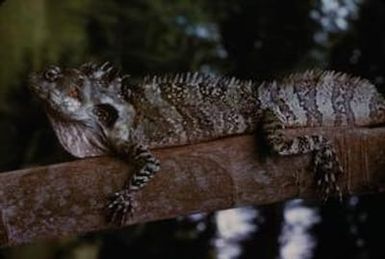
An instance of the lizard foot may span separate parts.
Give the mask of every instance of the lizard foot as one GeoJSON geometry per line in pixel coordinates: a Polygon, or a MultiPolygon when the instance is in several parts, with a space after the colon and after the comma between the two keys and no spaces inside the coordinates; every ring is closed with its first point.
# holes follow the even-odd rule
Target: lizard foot
{"type": "Polygon", "coordinates": [[[123,190],[113,194],[110,201],[107,206],[108,212],[108,218],[109,222],[111,222],[120,226],[125,225],[129,219],[133,216],[134,209],[136,205],[134,201],[134,197],[133,193],[127,190],[123,190]]]}
{"type": "Polygon", "coordinates": [[[342,203],[342,192],[337,180],[343,174],[343,170],[338,160],[334,150],[328,144],[324,148],[316,152],[314,159],[315,159],[315,172],[317,184],[320,194],[322,201],[325,202],[328,200],[329,196],[333,194],[337,194],[342,203]]]}

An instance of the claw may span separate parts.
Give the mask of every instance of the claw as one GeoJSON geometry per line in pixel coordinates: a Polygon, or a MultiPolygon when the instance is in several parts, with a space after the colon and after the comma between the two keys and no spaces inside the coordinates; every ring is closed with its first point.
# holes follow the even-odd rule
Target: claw
{"type": "Polygon", "coordinates": [[[123,191],[117,192],[112,195],[111,200],[108,204],[107,207],[108,212],[109,210],[109,214],[108,221],[110,222],[121,226],[126,224],[129,218],[133,217],[134,205],[134,201],[133,194],[125,190],[123,191]]]}
{"type": "Polygon", "coordinates": [[[343,173],[339,170],[339,167],[332,167],[335,169],[333,172],[331,168],[327,169],[329,168],[320,167],[317,171],[317,178],[318,178],[317,182],[318,188],[322,202],[325,203],[329,198],[331,194],[335,194],[338,195],[338,199],[342,202],[342,192],[336,180],[337,176],[343,173]]]}

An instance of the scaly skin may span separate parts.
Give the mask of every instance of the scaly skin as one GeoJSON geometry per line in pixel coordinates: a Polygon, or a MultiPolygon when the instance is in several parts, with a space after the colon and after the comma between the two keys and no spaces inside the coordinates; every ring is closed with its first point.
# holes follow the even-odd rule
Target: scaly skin
{"type": "Polygon", "coordinates": [[[366,80],[334,72],[309,71],[292,75],[278,82],[270,82],[259,85],[250,81],[242,81],[230,78],[191,73],[158,77],[154,76],[135,81],[126,76],[121,77],[117,71],[107,63],[100,66],[87,63],[77,69],[61,69],[55,66],[51,66],[41,73],[31,74],[30,87],[43,103],[59,140],[66,150],[77,157],[86,157],[109,154],[114,154],[136,166],[136,172],[123,189],[112,196],[111,201],[107,206],[110,212],[110,220],[123,225],[127,222],[135,207],[135,193],[142,188],[159,170],[160,164],[148,149],[181,145],[216,139],[222,137],[253,132],[258,128],[262,128],[263,134],[271,148],[278,155],[290,155],[308,153],[314,153],[313,165],[316,181],[324,200],[332,193],[342,193],[336,181],[342,170],[332,144],[325,137],[318,135],[306,135],[293,138],[286,137],[284,128],[301,127],[370,126],[385,123],[385,102],[372,84],[366,80]]]}

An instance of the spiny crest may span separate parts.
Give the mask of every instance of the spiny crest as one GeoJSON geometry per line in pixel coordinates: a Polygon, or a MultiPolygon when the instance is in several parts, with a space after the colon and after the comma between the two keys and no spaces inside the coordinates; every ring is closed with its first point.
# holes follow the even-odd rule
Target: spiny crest
{"type": "Polygon", "coordinates": [[[101,65],[96,65],[98,64],[94,63],[89,62],[84,64],[80,67],[80,71],[81,71],[89,77],[94,79],[98,79],[100,80],[104,79],[108,79],[116,77],[118,73],[118,70],[112,66],[109,62],[106,62],[101,65]]]}
{"type": "MultiPolygon", "coordinates": [[[[100,65],[97,64],[92,62],[88,62],[80,66],[79,70],[89,78],[92,80],[104,81],[105,83],[117,82],[121,83],[124,80],[130,76],[128,75],[122,75],[121,77],[120,71],[119,69],[110,64],[110,62],[106,62],[100,65]]],[[[110,84],[102,84],[105,86],[110,86],[110,84]]]]}
{"type": "MultiPolygon", "coordinates": [[[[243,84],[247,87],[249,87],[254,83],[250,80],[246,81],[242,81],[234,77],[218,76],[219,75],[208,74],[197,72],[189,72],[185,73],[158,75],[151,76],[149,75],[145,76],[143,81],[140,83],[149,84],[168,84],[166,83],[174,84],[195,85],[214,86],[231,87],[243,84]]],[[[121,75],[119,70],[108,62],[106,62],[100,65],[92,62],[88,62],[80,66],[79,70],[91,80],[95,82],[93,87],[114,88],[111,90],[130,92],[130,88],[136,87],[135,81],[132,81],[132,84],[128,83],[123,85],[123,81],[129,79],[130,75],[121,75]]],[[[127,92],[123,95],[126,96],[127,92]]]]}
{"type": "Polygon", "coordinates": [[[350,75],[342,72],[338,72],[331,70],[324,71],[322,70],[316,69],[314,70],[307,70],[304,72],[300,73],[300,72],[292,74],[286,77],[281,81],[284,83],[293,84],[299,82],[303,82],[307,80],[310,81],[314,81],[314,83],[321,80],[322,81],[326,79],[332,80],[335,81],[347,83],[351,83],[355,85],[359,84],[359,83],[367,85],[371,85],[371,84],[368,80],[355,76],[350,75]]]}
{"type": "MultiPolygon", "coordinates": [[[[231,87],[233,85],[238,85],[242,83],[241,80],[237,79],[234,77],[219,76],[211,74],[207,74],[198,72],[186,72],[188,73],[168,74],[160,76],[159,75],[151,76],[147,76],[143,79],[145,84],[162,84],[166,83],[175,84],[196,85],[198,84],[207,85],[222,85],[231,87]]],[[[251,81],[247,81],[246,84],[251,86],[252,82],[251,81]]]]}
{"type": "Polygon", "coordinates": [[[80,66],[79,70],[92,82],[92,87],[97,91],[103,91],[106,89],[110,90],[114,94],[121,97],[126,98],[130,95],[131,91],[127,84],[123,85],[123,82],[127,80],[130,76],[126,74],[121,76],[120,70],[112,65],[108,62],[103,63],[100,65],[92,62],[88,62],[80,66]]]}

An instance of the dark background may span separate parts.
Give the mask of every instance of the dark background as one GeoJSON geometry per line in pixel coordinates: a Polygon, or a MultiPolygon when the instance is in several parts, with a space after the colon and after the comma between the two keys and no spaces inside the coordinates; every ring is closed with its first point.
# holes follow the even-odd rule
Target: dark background
{"type": "MultiPolygon", "coordinates": [[[[134,76],[168,72],[199,71],[236,76],[259,81],[280,77],[291,72],[315,68],[338,70],[368,78],[384,93],[385,89],[385,2],[378,0],[316,0],[310,1],[288,0],[129,0],[68,0],[64,1],[44,0],[8,0],[0,3],[0,170],[4,171],[73,159],[59,145],[41,108],[28,91],[26,84],[28,73],[41,69],[49,63],[75,67],[89,60],[102,61],[109,60],[126,72],[134,76]]],[[[216,214],[211,214],[199,220],[184,218],[140,225],[118,231],[70,238],[54,242],[43,242],[19,247],[0,250],[0,257],[9,258],[218,258],[213,243],[218,229],[216,214]]],[[[307,231],[317,242],[308,256],[294,258],[385,258],[383,243],[385,230],[383,205],[384,194],[349,198],[341,204],[331,201],[322,206],[305,202],[299,206],[315,211],[322,220],[307,231]]],[[[259,228],[241,243],[243,249],[239,258],[279,258],[282,244],[280,237],[285,222],[284,213],[287,209],[287,203],[255,208],[259,216],[253,221],[259,228]]]]}

